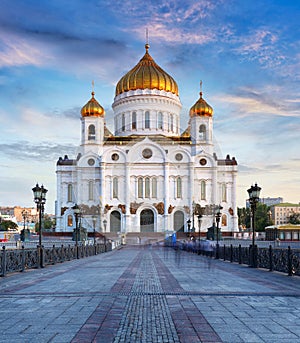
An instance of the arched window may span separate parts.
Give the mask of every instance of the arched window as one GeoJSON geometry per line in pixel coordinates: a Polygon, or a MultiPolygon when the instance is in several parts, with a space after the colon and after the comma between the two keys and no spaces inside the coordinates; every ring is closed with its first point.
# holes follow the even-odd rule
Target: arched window
{"type": "Polygon", "coordinates": [[[89,124],[88,131],[88,140],[95,140],[96,136],[95,135],[95,127],[92,123],[90,126],[89,124]]]}
{"type": "Polygon", "coordinates": [[[206,200],[206,183],[205,181],[201,181],[201,200],[206,200]]]}
{"type": "Polygon", "coordinates": [[[225,183],[223,183],[222,186],[222,201],[225,202],[227,201],[227,188],[225,183]]]}
{"type": "Polygon", "coordinates": [[[199,131],[199,139],[202,140],[206,140],[206,127],[203,123],[201,126],[200,124],[199,131]]]}
{"type": "Polygon", "coordinates": [[[145,179],[145,198],[150,198],[150,179],[151,178],[147,177],[145,179]]]}
{"type": "Polygon", "coordinates": [[[72,184],[68,184],[67,193],[67,200],[68,202],[72,202],[73,200],[73,189],[72,184]]]}
{"type": "Polygon", "coordinates": [[[152,196],[153,198],[157,198],[157,179],[158,178],[154,177],[152,179],[152,196]]]}
{"type": "Polygon", "coordinates": [[[162,112],[159,112],[158,115],[158,129],[163,129],[163,116],[162,112]]]}
{"type": "Polygon", "coordinates": [[[118,198],[118,179],[119,178],[115,177],[113,179],[113,198],[118,198]]]}
{"type": "Polygon", "coordinates": [[[125,115],[123,112],[122,117],[122,131],[125,131],[125,115]]]}
{"type": "Polygon", "coordinates": [[[181,198],[182,196],[182,181],[181,177],[178,177],[176,180],[176,196],[177,198],[181,198]]]}
{"type": "Polygon", "coordinates": [[[221,225],[223,226],[227,226],[227,218],[226,214],[223,214],[222,216],[221,225]]]}
{"type": "Polygon", "coordinates": [[[88,199],[90,200],[94,200],[94,183],[93,181],[89,181],[88,186],[88,199]]]}
{"type": "Polygon", "coordinates": [[[171,114],[170,117],[170,129],[173,133],[174,125],[174,121],[173,114],[171,114]]]}
{"type": "Polygon", "coordinates": [[[136,130],[137,126],[136,120],[137,122],[137,116],[136,112],[133,112],[132,115],[132,129],[135,130],[136,130]]]}
{"type": "Polygon", "coordinates": [[[67,220],[67,225],[70,227],[74,226],[73,225],[73,216],[72,215],[68,215],[67,220]]]}
{"type": "Polygon", "coordinates": [[[149,130],[150,126],[150,115],[149,111],[146,111],[145,114],[145,126],[146,130],[148,128],[149,130]]]}
{"type": "Polygon", "coordinates": [[[141,177],[139,178],[138,179],[138,198],[143,198],[143,178],[141,177]]]}

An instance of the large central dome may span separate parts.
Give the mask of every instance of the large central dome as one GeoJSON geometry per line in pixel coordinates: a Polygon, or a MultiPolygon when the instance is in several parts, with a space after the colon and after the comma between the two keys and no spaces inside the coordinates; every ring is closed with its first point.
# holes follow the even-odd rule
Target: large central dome
{"type": "Polygon", "coordinates": [[[168,74],[160,67],[156,63],[153,59],[148,52],[149,48],[148,43],[145,46],[146,51],[144,55],[137,65],[121,78],[116,87],[116,96],[122,93],[133,90],[142,89],[155,89],[173,93],[178,96],[178,88],[177,84],[173,78],[168,74]]]}

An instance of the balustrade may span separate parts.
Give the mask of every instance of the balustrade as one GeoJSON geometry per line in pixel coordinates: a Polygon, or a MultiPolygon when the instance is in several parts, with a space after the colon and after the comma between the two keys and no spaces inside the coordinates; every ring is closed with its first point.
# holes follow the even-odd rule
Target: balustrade
{"type": "MultiPolygon", "coordinates": [[[[253,245],[247,246],[249,247],[239,245],[237,246],[230,245],[230,246],[224,244],[223,246],[219,245],[219,251],[218,258],[221,260],[239,263],[253,266],[253,262],[256,267],[267,269],[270,271],[276,271],[288,274],[289,276],[296,275],[300,276],[300,249],[291,249],[291,247],[283,248],[268,246],[270,247],[260,247],[254,246],[254,257],[256,261],[252,261],[253,256],[251,250],[253,245]]],[[[216,252],[217,246],[212,243],[205,241],[201,242],[178,242],[175,248],[189,251],[196,252],[200,255],[205,255],[209,257],[216,258],[217,254],[216,252]]]]}
{"type": "MultiPolygon", "coordinates": [[[[27,269],[38,268],[42,265],[44,267],[48,265],[69,261],[73,259],[77,259],[76,246],[72,245],[68,245],[66,246],[62,245],[59,247],[54,245],[51,247],[37,246],[37,248],[24,248],[24,246],[20,249],[6,249],[5,245],[0,252],[0,276],[4,276],[9,273],[16,272],[21,272],[27,269]],[[40,260],[41,255],[43,260],[41,265],[40,260]],[[39,254],[40,249],[42,249],[42,254],[39,254]]],[[[83,258],[113,250],[110,242],[105,244],[87,245],[78,245],[78,254],[79,258],[83,258]]]]}

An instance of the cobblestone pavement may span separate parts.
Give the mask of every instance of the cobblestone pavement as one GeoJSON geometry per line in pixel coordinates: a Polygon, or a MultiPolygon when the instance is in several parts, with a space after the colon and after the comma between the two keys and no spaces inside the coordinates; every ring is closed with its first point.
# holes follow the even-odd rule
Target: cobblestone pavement
{"type": "Polygon", "coordinates": [[[53,342],[64,343],[155,342],[209,342],[248,343],[271,342],[300,342],[300,278],[288,276],[212,259],[194,254],[161,247],[133,248],[127,247],[119,250],[84,259],[15,274],[0,279],[0,342],[33,343],[53,342]]]}

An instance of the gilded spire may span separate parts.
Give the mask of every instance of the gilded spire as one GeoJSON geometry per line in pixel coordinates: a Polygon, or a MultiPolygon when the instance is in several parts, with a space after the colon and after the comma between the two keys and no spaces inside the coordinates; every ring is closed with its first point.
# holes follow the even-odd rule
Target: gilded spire
{"type": "Polygon", "coordinates": [[[202,93],[203,95],[202,90],[202,80],[200,80],[200,98],[202,98],[202,93]]]}
{"type": "Polygon", "coordinates": [[[194,104],[190,110],[190,117],[199,116],[204,116],[211,117],[213,114],[213,109],[202,97],[202,80],[200,80],[200,97],[196,103],[194,104]]]}
{"type": "Polygon", "coordinates": [[[94,93],[94,88],[95,84],[93,79],[92,81],[92,93],[91,93],[93,98],[94,98],[95,92],[94,93]]]}
{"type": "Polygon", "coordinates": [[[104,109],[98,102],[95,98],[94,95],[95,95],[94,88],[94,79],[92,82],[92,93],[91,91],[92,98],[82,107],[81,112],[82,117],[88,117],[92,116],[96,117],[103,116],[105,115],[105,111],[104,109]]]}

